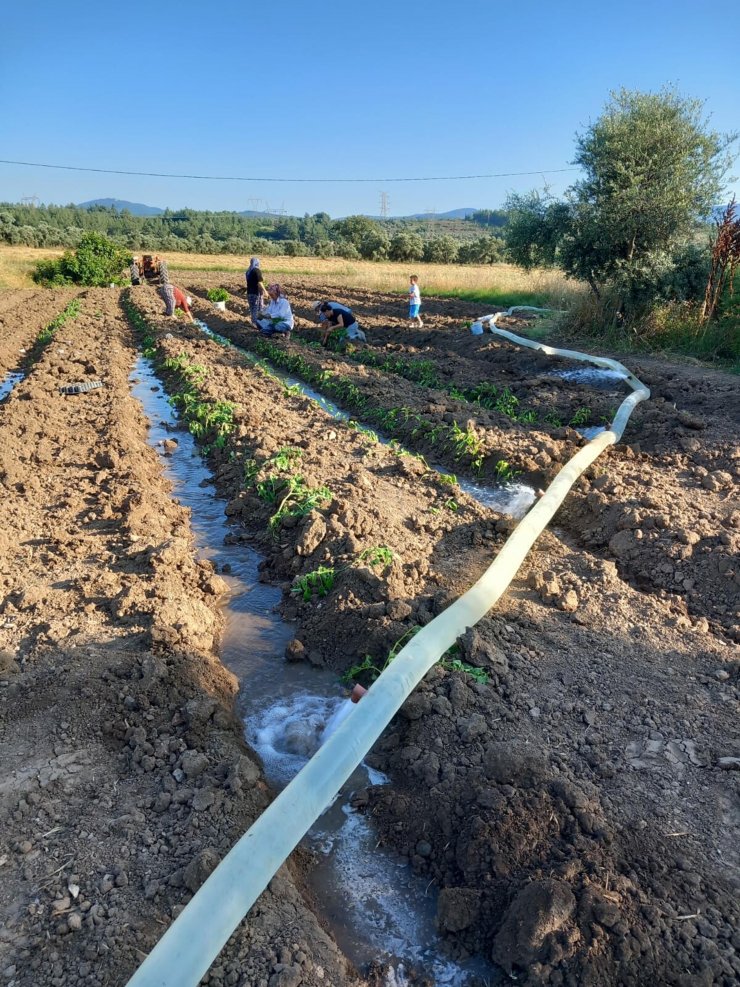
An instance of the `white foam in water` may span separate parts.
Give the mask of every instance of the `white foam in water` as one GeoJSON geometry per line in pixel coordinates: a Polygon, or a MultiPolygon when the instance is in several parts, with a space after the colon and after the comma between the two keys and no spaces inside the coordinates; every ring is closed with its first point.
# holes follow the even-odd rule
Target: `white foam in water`
{"type": "MultiPolygon", "coordinates": [[[[308,835],[314,850],[327,858],[336,879],[327,881],[324,871],[315,892],[329,914],[342,915],[342,928],[334,931],[349,936],[366,954],[370,942],[376,958],[388,961],[387,987],[409,987],[404,964],[419,965],[438,987],[464,987],[471,973],[442,957],[434,923],[435,900],[425,893],[427,882],[413,875],[406,860],[378,847],[371,823],[347,804],[346,790],[317,822],[308,835]]],[[[349,699],[303,694],[276,703],[259,713],[249,738],[271,774],[286,784],[351,713],[354,707],[349,699]]],[[[353,777],[349,785],[382,784],[389,782],[385,775],[362,764],[363,777],[353,777]]]]}
{"type": "Polygon", "coordinates": [[[534,489],[523,484],[512,483],[501,487],[489,487],[458,477],[458,484],[461,489],[480,503],[500,513],[519,519],[523,517],[535,501],[536,497],[534,489]]]}
{"type": "Polygon", "coordinates": [[[554,375],[565,380],[596,386],[614,383],[615,384],[627,379],[625,374],[614,370],[591,367],[585,367],[559,371],[553,371],[554,375]]]}
{"type": "Polygon", "coordinates": [[[352,711],[355,705],[348,699],[338,706],[327,723],[321,735],[321,744],[323,744],[336,730],[352,711]]]}
{"type": "Polygon", "coordinates": [[[332,719],[347,701],[337,697],[326,697],[302,694],[291,698],[265,709],[255,717],[250,740],[273,776],[282,783],[287,783],[320,747],[327,728],[332,719]]]}

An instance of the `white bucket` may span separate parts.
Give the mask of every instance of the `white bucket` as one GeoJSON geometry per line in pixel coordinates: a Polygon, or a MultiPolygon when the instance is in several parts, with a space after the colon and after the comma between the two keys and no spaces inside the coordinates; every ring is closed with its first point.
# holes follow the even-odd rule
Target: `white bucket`
{"type": "Polygon", "coordinates": [[[226,310],[226,302],[224,301],[218,301],[214,302],[214,304],[217,310],[224,311],[226,310]]]}

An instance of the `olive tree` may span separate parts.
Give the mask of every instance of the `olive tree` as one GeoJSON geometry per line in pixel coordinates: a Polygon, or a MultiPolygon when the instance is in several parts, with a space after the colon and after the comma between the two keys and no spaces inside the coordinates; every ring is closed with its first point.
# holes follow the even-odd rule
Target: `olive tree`
{"type": "Polygon", "coordinates": [[[391,240],[388,254],[391,260],[400,261],[407,261],[422,260],[424,253],[424,244],[422,238],[417,234],[410,231],[402,230],[393,236],[391,240]]]}
{"type": "Polygon", "coordinates": [[[657,284],[666,284],[666,273],[700,220],[708,218],[722,191],[723,180],[733,159],[729,149],[737,137],[712,132],[703,116],[703,102],[683,97],[671,88],[654,94],[623,90],[613,93],[602,115],[577,138],[575,163],[582,168],[585,176],[568,190],[563,201],[555,201],[546,194],[509,197],[510,220],[505,233],[511,259],[526,267],[544,263],[559,263],[568,276],[586,281],[598,298],[606,286],[615,286],[625,307],[649,303],[660,294],[657,284]]]}

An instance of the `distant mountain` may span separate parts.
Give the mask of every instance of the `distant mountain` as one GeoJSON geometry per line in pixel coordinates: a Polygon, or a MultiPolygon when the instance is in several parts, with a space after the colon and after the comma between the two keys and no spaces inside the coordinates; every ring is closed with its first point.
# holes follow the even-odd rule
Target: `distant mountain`
{"type": "Polygon", "coordinates": [[[463,219],[480,210],[476,208],[465,207],[452,210],[442,213],[428,213],[414,214],[403,218],[423,220],[446,219],[463,219]]]}
{"type": "Polygon", "coordinates": [[[112,198],[100,198],[77,204],[81,208],[85,208],[89,209],[98,206],[109,208],[113,208],[120,212],[126,210],[133,215],[142,216],[154,216],[162,214],[165,210],[161,208],[112,198]]]}

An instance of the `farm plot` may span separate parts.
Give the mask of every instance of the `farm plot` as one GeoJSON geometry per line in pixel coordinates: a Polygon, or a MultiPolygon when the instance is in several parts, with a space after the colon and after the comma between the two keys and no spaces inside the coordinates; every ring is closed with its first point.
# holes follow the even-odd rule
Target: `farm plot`
{"type": "MultiPolygon", "coordinates": [[[[0,639],[0,754],[4,770],[0,791],[3,931],[0,950],[5,978],[19,985],[124,984],[163,929],[269,799],[259,765],[244,743],[232,709],[237,684],[214,655],[221,619],[216,597],[225,589],[207,562],[194,561],[188,514],[172,498],[155,454],[146,444],[146,422],[140,407],[128,394],[134,352],[132,330],[120,311],[117,292],[94,290],[86,293],[79,318],[68,321],[4,404],[2,423],[0,530],[2,597],[0,639]],[[105,385],[83,394],[62,395],[60,385],[95,378],[105,385]]],[[[304,904],[291,869],[283,869],[246,925],[231,940],[212,983],[267,982],[279,958],[290,968],[296,955],[302,957],[306,983],[319,983],[314,964],[334,983],[354,983],[353,974],[304,904]]]]}
{"type": "MultiPolygon", "coordinates": [[[[712,533],[686,542],[679,537],[682,486],[693,468],[713,475],[732,469],[729,427],[687,401],[680,420],[662,394],[626,438],[643,446],[620,446],[574,492],[495,611],[471,630],[407,702],[373,752],[372,764],[391,773],[393,785],[355,792],[355,808],[371,813],[383,838],[439,891],[438,922],[455,956],[478,951],[528,984],[733,983],[737,977],[737,771],[738,665],[730,651],[733,569],[724,569],[706,593],[697,581],[695,596],[672,575],[719,564],[737,548],[737,514],[721,477],[691,494],[712,533]],[[653,496],[670,525],[653,529],[691,551],[672,559],[671,592],[646,591],[631,574],[652,527],[624,528],[606,514],[632,494],[644,510],[653,496]],[[661,450],[660,432],[691,444],[673,459],[661,450]],[[634,538],[635,556],[619,555],[624,530],[634,538]],[[694,418],[705,420],[701,448],[693,450],[694,418]],[[709,609],[721,589],[724,612],[709,609]]],[[[216,659],[221,582],[207,563],[194,563],[187,514],[171,499],[145,435],[143,415],[126,390],[134,339],[111,291],[96,291],[5,404],[2,474],[4,666],[2,755],[19,767],[1,792],[6,880],[0,898],[9,934],[0,947],[19,984],[122,982],[268,796],[230,713],[236,684],[216,659]],[[61,396],[58,384],[90,375],[106,386],[87,395],[61,396]]],[[[192,433],[206,446],[237,544],[256,544],[264,554],[263,578],[283,586],[282,612],[297,625],[286,655],[370,682],[400,639],[428,621],[482,573],[512,527],[412,457],[324,414],[311,402],[189,325],[163,318],[156,293],[143,287],[130,291],[130,316],[192,433]]],[[[547,481],[581,441],[573,428],[523,421],[389,371],[290,342],[282,350],[357,387],[368,409],[407,406],[429,423],[484,434],[487,467],[440,449],[456,471],[492,479],[502,457],[533,480],[547,481]]],[[[300,859],[279,877],[232,940],[207,982],[256,984],[284,973],[296,982],[351,984],[354,978],[300,899],[300,859]]],[[[442,337],[450,335],[456,385],[475,382],[475,353],[441,327],[427,350],[394,328],[395,340],[372,352],[434,361],[435,374],[453,366],[442,337]]],[[[216,321],[211,306],[196,300],[196,314],[235,340],[245,324],[241,309],[216,321]]],[[[528,356],[502,354],[514,372],[507,381],[523,405],[531,370],[528,356]]],[[[703,396],[724,388],[725,412],[738,397],[735,383],[714,374],[703,396]]],[[[415,451],[430,452],[410,427],[400,435],[415,451]]],[[[668,375],[657,365],[651,386],[662,388],[668,375]]],[[[337,293],[306,286],[305,300],[337,293]]]]}
{"type": "Polygon", "coordinates": [[[20,369],[39,334],[64,308],[79,292],[72,289],[58,289],[49,291],[19,290],[0,294],[0,384],[8,372],[20,369]]]}
{"type": "MultiPolygon", "coordinates": [[[[462,950],[482,950],[515,973],[527,968],[532,982],[643,982],[647,975],[675,984],[704,976],[729,985],[737,975],[738,963],[732,938],[738,870],[736,801],[738,789],[737,685],[738,515],[737,381],[731,377],[659,361],[641,360],[635,368],[653,388],[654,399],[638,411],[624,443],[580,484],[558,516],[553,532],[540,542],[506,601],[504,614],[482,621],[460,648],[465,660],[490,672],[488,687],[429,676],[376,751],[379,766],[391,770],[397,782],[393,791],[373,790],[358,795],[358,803],[371,808],[389,840],[408,855],[413,867],[442,887],[439,922],[462,950]]],[[[524,386],[529,358],[492,339],[447,340],[441,331],[416,354],[413,341],[402,344],[410,355],[434,360],[440,371],[468,350],[470,381],[475,379],[474,361],[485,360],[488,381],[497,360],[524,386]]],[[[218,330],[253,345],[254,335],[234,327],[240,313],[217,322],[204,307],[203,316],[218,330]]],[[[322,370],[336,368],[345,358],[321,354],[322,370]]],[[[540,388],[552,389],[553,381],[536,360],[540,388]]],[[[567,430],[551,431],[552,443],[573,441],[567,430]]],[[[283,350],[306,355],[293,340],[283,350]]],[[[580,389],[578,404],[594,396],[580,389]]],[[[401,386],[387,375],[388,391],[401,386]]],[[[352,380],[359,388],[365,367],[352,380]]]]}

